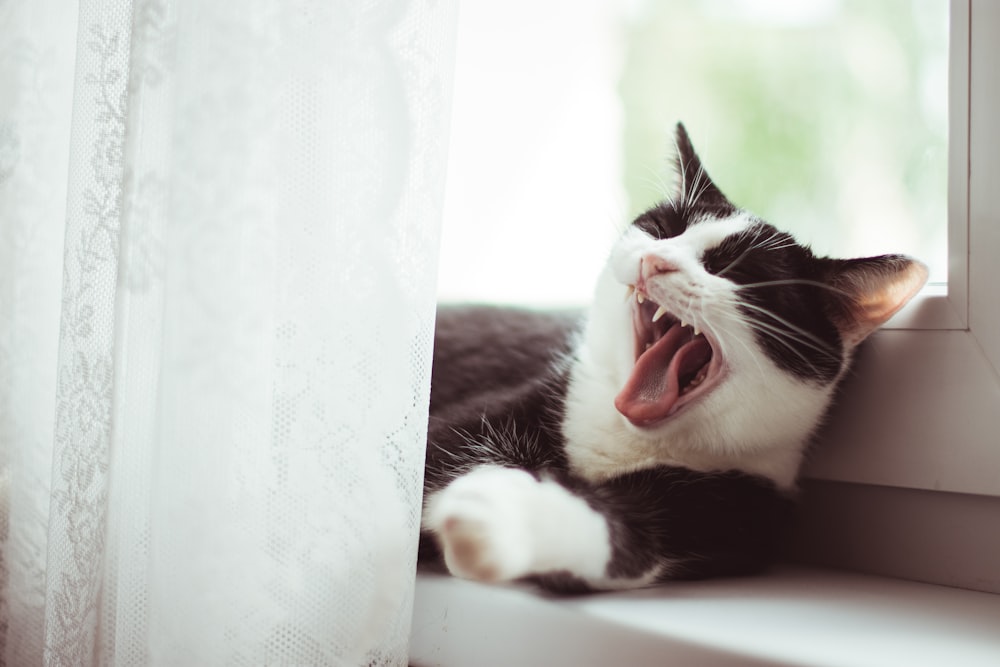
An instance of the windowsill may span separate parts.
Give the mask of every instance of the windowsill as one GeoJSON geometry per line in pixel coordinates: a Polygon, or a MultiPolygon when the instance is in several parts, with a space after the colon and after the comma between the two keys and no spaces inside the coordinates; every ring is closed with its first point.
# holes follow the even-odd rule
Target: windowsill
{"type": "Polygon", "coordinates": [[[767,576],[698,582],[680,582],[653,589],[556,599],[522,586],[489,586],[438,575],[422,574],[417,577],[410,655],[412,664],[424,667],[511,665],[785,665],[824,666],[943,665],[960,663],[965,667],[1000,665],[1000,595],[830,570],[782,567],[767,576]]]}
{"type": "Polygon", "coordinates": [[[926,284],[923,289],[884,325],[884,329],[909,330],[963,330],[967,328],[967,317],[964,304],[960,303],[958,297],[950,294],[948,285],[942,283],[926,284]]]}

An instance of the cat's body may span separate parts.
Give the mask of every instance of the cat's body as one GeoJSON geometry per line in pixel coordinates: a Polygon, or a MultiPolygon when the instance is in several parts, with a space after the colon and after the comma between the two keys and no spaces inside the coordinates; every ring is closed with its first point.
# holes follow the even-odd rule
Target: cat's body
{"type": "Polygon", "coordinates": [[[551,588],[623,588],[674,579],[754,572],[768,565],[790,510],[795,481],[808,441],[822,417],[858,343],[899,308],[922,286],[926,273],[920,264],[896,255],[855,261],[818,258],[791,238],[728,202],[705,173],[681,125],[677,128],[680,187],[676,198],[641,215],[614,246],[588,313],[578,315],[480,307],[440,308],[435,339],[421,556],[424,562],[442,558],[452,573],[473,579],[500,581],[530,577],[551,588]]]}

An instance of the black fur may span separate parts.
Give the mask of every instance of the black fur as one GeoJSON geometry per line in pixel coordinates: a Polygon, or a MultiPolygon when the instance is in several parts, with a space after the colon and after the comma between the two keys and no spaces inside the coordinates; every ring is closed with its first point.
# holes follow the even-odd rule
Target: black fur
{"type": "MultiPolygon", "coordinates": [[[[572,312],[558,314],[479,306],[439,307],[436,321],[424,487],[425,497],[478,465],[493,463],[534,471],[555,470],[564,473],[568,470],[560,428],[569,370],[564,362],[583,314],[572,312]]],[[[440,553],[432,535],[420,533],[419,559],[423,565],[439,564],[440,553]]]]}
{"type": "MultiPolygon", "coordinates": [[[[829,315],[832,292],[820,285],[827,277],[827,260],[816,258],[808,248],[797,244],[791,236],[761,221],[746,232],[732,236],[704,254],[702,261],[708,271],[742,285],[754,285],[742,292],[748,306],[742,309],[749,320],[759,323],[756,338],[776,364],[799,377],[825,383],[835,380],[842,363],[843,348],[838,331],[829,315]],[[789,331],[789,325],[803,335],[784,335],[774,330],[789,331]],[[765,314],[752,306],[765,307],[772,315],[765,314]],[[806,281],[791,285],[790,280],[806,281]]],[[[677,125],[678,166],[683,190],[677,198],[654,207],[637,218],[633,224],[654,238],[660,239],[678,236],[690,225],[706,219],[726,218],[738,210],[715,185],[697,155],[683,126],[677,125]]]]}
{"type": "MultiPolygon", "coordinates": [[[[607,519],[613,553],[604,573],[608,579],[634,580],[662,566],[661,580],[747,574],[764,569],[771,561],[791,511],[791,500],[771,480],[732,470],[704,473],[677,467],[655,466],[594,483],[575,474],[568,464],[562,425],[574,344],[582,321],[580,313],[548,313],[489,307],[440,308],[435,339],[424,495],[431,495],[474,467],[489,464],[518,468],[557,482],[607,519]]],[[[783,370],[804,380],[824,384],[837,380],[849,347],[841,336],[853,337],[852,346],[870,330],[864,305],[881,284],[904,272],[913,262],[899,255],[847,261],[821,258],[765,222],[759,221],[705,252],[700,260],[707,271],[741,286],[739,302],[744,319],[752,323],[759,347],[783,370]]],[[[705,220],[724,218],[738,212],[707,175],[682,126],[677,127],[677,146],[681,188],[677,196],[639,216],[633,224],[654,239],[672,238],[705,220]]],[[[566,571],[532,577],[546,588],[562,591],[586,589],[586,584],[566,571]]],[[[425,565],[441,561],[433,535],[421,534],[420,560],[425,565]]]]}
{"type": "Polygon", "coordinates": [[[708,271],[745,287],[740,296],[747,305],[741,308],[748,321],[757,323],[756,337],[761,346],[779,367],[804,379],[827,383],[835,379],[842,365],[844,351],[838,330],[830,317],[828,303],[832,293],[824,284],[823,263],[806,247],[797,244],[790,235],[780,232],[767,223],[759,222],[744,233],[731,236],[716,247],[706,252],[701,261],[708,271]]]}
{"type": "MultiPolygon", "coordinates": [[[[610,577],[637,577],[665,559],[669,562],[665,578],[674,579],[753,573],[768,565],[791,502],[766,480],[735,472],[704,474],[681,468],[657,467],[617,477],[597,485],[575,476],[568,467],[560,428],[573,338],[580,321],[576,313],[551,314],[513,309],[482,307],[440,308],[436,332],[426,470],[425,493],[431,493],[477,465],[492,463],[526,470],[558,481],[607,518],[614,552],[606,574],[610,577]]],[[[586,591],[586,584],[564,573],[534,577],[541,586],[560,592],[586,591]]],[[[420,559],[424,565],[433,565],[441,557],[432,535],[421,534],[420,559]]]]}
{"type": "Polygon", "coordinates": [[[476,465],[493,462],[531,470],[567,468],[560,426],[568,376],[567,356],[582,314],[569,312],[557,314],[479,306],[441,307],[437,314],[425,477],[426,492],[436,490],[476,465]]]}

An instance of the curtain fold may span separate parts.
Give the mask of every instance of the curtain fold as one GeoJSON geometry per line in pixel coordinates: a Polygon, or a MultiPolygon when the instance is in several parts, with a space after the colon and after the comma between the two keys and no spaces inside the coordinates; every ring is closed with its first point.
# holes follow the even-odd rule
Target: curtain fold
{"type": "Polygon", "coordinates": [[[89,0],[70,6],[48,0],[8,0],[0,9],[0,254],[0,586],[2,665],[405,664],[419,517],[434,308],[437,242],[442,200],[456,8],[454,2],[89,0]]]}

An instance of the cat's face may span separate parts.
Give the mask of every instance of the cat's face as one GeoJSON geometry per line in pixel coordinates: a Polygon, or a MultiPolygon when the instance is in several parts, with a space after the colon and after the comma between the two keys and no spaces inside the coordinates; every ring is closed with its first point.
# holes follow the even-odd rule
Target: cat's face
{"type": "MultiPolygon", "coordinates": [[[[585,427],[604,438],[603,444],[583,445],[585,460],[606,474],[627,465],[626,453],[657,462],[700,468],[733,467],[772,477],[785,487],[794,479],[805,443],[826,410],[834,388],[847,367],[855,346],[901,307],[922,286],[927,274],[922,265],[900,255],[849,261],[818,258],[791,237],[729,202],[705,173],[681,125],[677,134],[680,186],[675,198],[650,210],[635,220],[616,244],[600,281],[582,349],[582,364],[571,385],[568,408],[591,422],[585,427]]],[[[573,459],[574,433],[567,433],[573,459]]]]}

